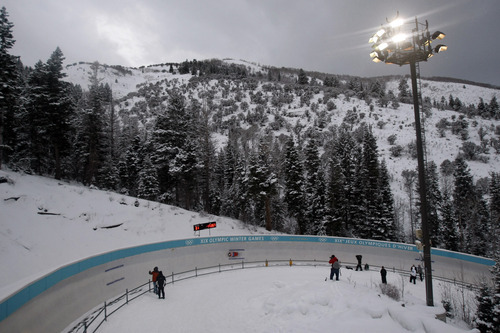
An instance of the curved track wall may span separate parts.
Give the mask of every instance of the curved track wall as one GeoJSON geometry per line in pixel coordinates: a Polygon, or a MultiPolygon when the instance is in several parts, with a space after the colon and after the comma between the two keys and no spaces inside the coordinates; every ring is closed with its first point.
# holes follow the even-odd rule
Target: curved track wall
{"type": "MultiPolygon", "coordinates": [[[[131,289],[149,280],[148,271],[157,266],[167,275],[173,272],[183,272],[199,267],[215,266],[219,264],[272,260],[307,260],[325,262],[334,253],[345,266],[356,262],[355,254],[363,254],[363,263],[375,266],[407,270],[414,264],[420,263],[421,255],[414,245],[389,242],[333,237],[297,236],[253,236],[232,236],[204,237],[163,242],[123,249],[88,258],[65,266],[39,279],[0,302],[0,332],[60,332],[86,312],[130,288],[131,289]]],[[[489,269],[495,262],[485,258],[444,250],[432,249],[432,262],[433,275],[475,284],[490,274],[489,269]]]]}

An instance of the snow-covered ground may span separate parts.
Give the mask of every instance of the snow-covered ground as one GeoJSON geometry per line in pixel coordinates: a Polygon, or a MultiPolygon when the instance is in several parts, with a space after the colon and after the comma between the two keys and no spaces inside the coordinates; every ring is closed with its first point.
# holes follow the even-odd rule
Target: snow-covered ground
{"type": "Polygon", "coordinates": [[[81,259],[117,249],[150,243],[193,237],[193,225],[213,221],[217,221],[217,228],[211,231],[211,235],[245,235],[259,233],[267,233],[264,229],[249,228],[240,221],[187,211],[174,206],[164,205],[110,192],[91,189],[83,186],[38,176],[24,175],[0,169],[0,176],[10,180],[10,183],[0,183],[0,268],[0,300],[32,281],[64,265],[81,259]],[[110,229],[105,227],[118,226],[110,229]]]}
{"type": "MultiPolygon", "coordinates": [[[[380,276],[378,272],[357,272],[343,269],[340,282],[324,281],[330,270],[326,267],[293,267],[254,268],[208,275],[182,281],[166,287],[167,298],[161,301],[151,294],[141,296],[114,314],[100,331],[105,332],[158,332],[162,331],[181,332],[323,332],[340,330],[346,332],[460,332],[465,330],[455,325],[445,324],[435,319],[435,313],[442,313],[440,285],[434,281],[434,307],[425,307],[425,288],[422,282],[412,285],[398,274],[389,272],[388,281],[403,292],[399,303],[381,294],[379,286],[380,276]]],[[[0,301],[30,282],[68,263],[111,250],[154,242],[193,237],[193,225],[215,220],[218,227],[211,230],[211,236],[232,235],[265,234],[266,230],[247,226],[239,221],[191,212],[171,206],[140,200],[134,198],[42,177],[0,170],[0,177],[8,181],[0,184],[0,301]]]]}
{"type": "Polygon", "coordinates": [[[439,302],[440,286],[438,282],[434,282],[437,306],[426,307],[424,283],[419,281],[414,285],[396,273],[388,272],[388,283],[404,290],[403,298],[398,302],[381,293],[379,271],[357,271],[341,269],[342,274],[339,281],[324,280],[329,274],[329,267],[280,266],[244,269],[202,276],[167,285],[165,300],[159,299],[152,292],[137,298],[108,318],[98,331],[103,333],[122,332],[260,332],[385,332],[415,332],[438,333],[465,332],[470,330],[456,325],[446,324],[434,318],[437,314],[445,312],[439,302]]]}

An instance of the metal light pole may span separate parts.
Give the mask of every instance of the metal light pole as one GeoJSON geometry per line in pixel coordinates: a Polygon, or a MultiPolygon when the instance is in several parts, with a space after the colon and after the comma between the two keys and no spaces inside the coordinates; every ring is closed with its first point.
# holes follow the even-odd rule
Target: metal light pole
{"type": "Polygon", "coordinates": [[[419,187],[420,199],[421,203],[420,208],[422,231],[423,248],[426,292],[426,300],[427,306],[434,306],[433,297],[432,275],[431,260],[431,248],[429,228],[428,226],[427,191],[425,175],[425,166],[423,146],[420,116],[418,91],[416,71],[416,65],[414,61],[410,61],[410,67],[412,84],[412,88],[414,107],[415,124],[418,168],[419,187]]]}
{"type": "Polygon", "coordinates": [[[421,203],[420,207],[422,230],[426,294],[426,300],[427,306],[434,306],[433,298],[430,233],[429,230],[427,197],[425,164],[420,113],[419,96],[417,78],[417,62],[426,61],[434,54],[447,49],[445,45],[440,44],[433,49],[430,47],[432,40],[444,38],[444,34],[440,32],[436,32],[431,36],[428,30],[428,23],[426,22],[423,29],[419,31],[420,23],[415,18],[415,28],[405,30],[405,23],[401,18],[397,18],[380,29],[369,41],[373,44],[372,48],[374,49],[370,55],[374,62],[384,62],[387,64],[396,64],[400,66],[410,64],[415,123],[418,167],[419,191],[421,203]]]}

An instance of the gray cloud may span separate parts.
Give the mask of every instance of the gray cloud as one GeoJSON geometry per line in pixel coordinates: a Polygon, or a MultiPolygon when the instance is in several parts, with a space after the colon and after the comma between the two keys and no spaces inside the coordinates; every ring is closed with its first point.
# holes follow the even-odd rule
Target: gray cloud
{"type": "Polygon", "coordinates": [[[152,0],[140,1],[118,0],[49,0],[45,1],[25,0],[3,0],[14,26],[15,46],[11,53],[20,56],[25,65],[33,65],[39,60],[45,61],[58,45],[69,63],[80,61],[98,61],[102,63],[135,66],[166,62],[180,62],[188,59],[229,58],[242,59],[268,65],[300,68],[335,74],[348,74],[366,77],[372,76],[409,73],[409,68],[370,62],[368,39],[386,19],[394,17],[397,11],[404,17],[428,20],[431,30],[441,30],[447,34],[445,41],[450,49],[421,65],[422,76],[446,76],[500,85],[500,67],[495,59],[499,46],[496,34],[500,29],[500,3],[496,0],[434,0],[406,1],[380,0],[376,1],[356,0],[215,0],[211,1],[177,0],[152,0]]]}

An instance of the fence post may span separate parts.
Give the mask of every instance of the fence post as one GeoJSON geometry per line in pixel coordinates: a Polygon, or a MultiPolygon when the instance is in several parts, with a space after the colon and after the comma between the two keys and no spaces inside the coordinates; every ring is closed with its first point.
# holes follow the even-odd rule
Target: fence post
{"type": "Polygon", "coordinates": [[[107,306],[105,301],[104,303],[104,316],[105,318],[103,319],[107,321],[107,306]]]}
{"type": "Polygon", "coordinates": [[[128,287],[126,290],[126,304],[128,304],[128,287]]]}
{"type": "Polygon", "coordinates": [[[174,272],[172,272],[172,284],[174,284],[174,272]]]}
{"type": "Polygon", "coordinates": [[[84,333],[87,333],[87,323],[88,322],[84,321],[84,333]]]}
{"type": "Polygon", "coordinates": [[[198,275],[197,271],[197,267],[195,267],[195,277],[199,276],[198,275]]]}
{"type": "Polygon", "coordinates": [[[219,274],[221,271],[221,266],[220,262],[218,266],[219,268],[219,274]]]}

